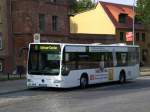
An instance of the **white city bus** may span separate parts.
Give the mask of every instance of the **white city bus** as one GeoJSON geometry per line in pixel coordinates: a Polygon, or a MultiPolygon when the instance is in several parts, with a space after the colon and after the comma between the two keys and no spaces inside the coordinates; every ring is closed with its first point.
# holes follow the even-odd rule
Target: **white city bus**
{"type": "Polygon", "coordinates": [[[83,88],[90,84],[102,83],[106,82],[117,81],[124,82],[127,80],[132,80],[138,77],[140,72],[139,71],[139,48],[140,47],[136,46],[121,44],[106,45],[90,44],[68,44],[48,43],[31,43],[29,46],[28,64],[27,75],[27,87],[31,88],[34,87],[46,87],[67,88],[80,86],[83,88]]]}

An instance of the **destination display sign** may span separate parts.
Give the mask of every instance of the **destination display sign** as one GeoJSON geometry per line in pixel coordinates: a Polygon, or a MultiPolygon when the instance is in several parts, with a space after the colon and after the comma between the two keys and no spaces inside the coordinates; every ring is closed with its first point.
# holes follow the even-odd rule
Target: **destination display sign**
{"type": "Polygon", "coordinates": [[[54,46],[50,45],[48,46],[40,46],[40,50],[58,50],[58,46],[56,46],[52,45],[54,46]]]}
{"type": "Polygon", "coordinates": [[[37,51],[60,51],[60,46],[59,45],[55,45],[41,44],[33,44],[32,46],[31,44],[31,49],[37,51]]]}

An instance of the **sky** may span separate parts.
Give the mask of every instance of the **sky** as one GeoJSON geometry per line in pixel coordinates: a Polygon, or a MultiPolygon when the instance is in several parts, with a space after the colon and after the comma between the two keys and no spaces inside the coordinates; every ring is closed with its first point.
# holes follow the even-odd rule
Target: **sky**
{"type": "Polygon", "coordinates": [[[137,0],[94,0],[92,1],[98,2],[96,1],[101,1],[115,3],[128,5],[133,5],[134,1],[135,1],[135,4],[137,0]]]}

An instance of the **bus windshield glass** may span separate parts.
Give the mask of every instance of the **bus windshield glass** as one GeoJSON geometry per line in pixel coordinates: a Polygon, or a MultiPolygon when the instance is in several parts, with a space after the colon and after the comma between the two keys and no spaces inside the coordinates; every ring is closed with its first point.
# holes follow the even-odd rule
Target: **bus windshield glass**
{"type": "Polygon", "coordinates": [[[60,45],[56,45],[40,44],[31,44],[30,48],[29,57],[28,68],[28,72],[29,74],[38,75],[59,75],[60,67],[60,45]]]}

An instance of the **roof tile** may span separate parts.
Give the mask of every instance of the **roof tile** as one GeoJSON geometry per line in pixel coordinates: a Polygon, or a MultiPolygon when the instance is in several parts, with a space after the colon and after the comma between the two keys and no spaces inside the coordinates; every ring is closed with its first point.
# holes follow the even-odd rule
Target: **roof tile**
{"type": "MultiPolygon", "coordinates": [[[[100,3],[108,15],[112,21],[116,28],[130,28],[128,29],[132,28],[133,24],[133,16],[134,18],[133,6],[119,4],[104,2],[100,1],[100,3]],[[127,14],[127,19],[125,24],[121,23],[119,23],[119,15],[122,14],[127,14]]],[[[144,30],[144,26],[139,24],[135,24],[135,30],[144,30]]]]}

